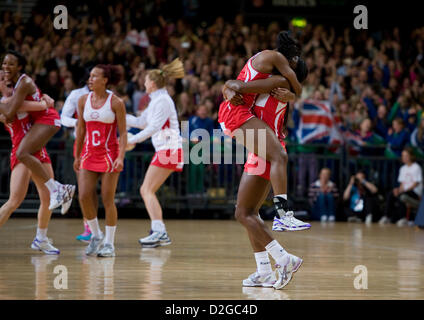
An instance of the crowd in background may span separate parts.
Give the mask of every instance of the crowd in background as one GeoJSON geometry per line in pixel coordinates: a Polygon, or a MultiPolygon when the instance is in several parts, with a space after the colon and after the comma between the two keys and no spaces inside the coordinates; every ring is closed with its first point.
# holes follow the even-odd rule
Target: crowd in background
{"type": "MultiPolygon", "coordinates": [[[[146,70],[160,67],[178,57],[183,60],[186,74],[185,79],[168,82],[167,89],[176,105],[180,121],[188,120],[192,129],[204,128],[209,131],[219,127],[217,120],[218,108],[223,99],[221,89],[226,80],[235,79],[250,56],[262,50],[275,48],[275,41],[280,30],[289,29],[302,46],[303,56],[309,68],[309,75],[304,84],[301,100],[291,107],[287,125],[290,140],[296,141],[296,132],[301,112],[301,101],[308,99],[329,102],[342,130],[349,132],[366,145],[383,146],[387,157],[400,157],[402,150],[409,145],[414,146],[415,155],[421,156],[424,149],[424,118],[422,114],[424,103],[424,27],[403,33],[399,28],[379,32],[357,31],[348,26],[344,30],[329,26],[308,24],[304,29],[272,22],[267,25],[245,23],[243,15],[235,15],[232,21],[225,21],[223,17],[217,17],[212,23],[196,22],[175,17],[161,5],[161,1],[135,8],[133,1],[126,0],[96,11],[83,6],[69,16],[68,30],[54,30],[51,17],[36,12],[25,24],[20,17],[9,12],[2,12],[0,21],[0,53],[12,48],[24,54],[28,61],[26,72],[33,77],[41,90],[51,96],[56,102],[56,107],[59,112],[71,90],[84,85],[84,77],[91,68],[99,63],[119,65],[124,76],[122,81],[112,89],[124,100],[128,112],[137,114],[147,106],[150,97],[145,93],[144,82],[146,70]],[[139,44],[128,40],[128,35],[134,29],[138,32],[144,29],[146,38],[139,44]]],[[[316,171],[310,182],[318,178],[318,167],[316,171]]]]}

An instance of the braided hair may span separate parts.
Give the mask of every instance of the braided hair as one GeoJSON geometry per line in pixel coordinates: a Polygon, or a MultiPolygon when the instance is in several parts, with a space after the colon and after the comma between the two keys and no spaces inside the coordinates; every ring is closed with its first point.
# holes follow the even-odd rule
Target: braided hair
{"type": "Polygon", "coordinates": [[[289,61],[296,57],[300,57],[301,53],[301,48],[297,40],[296,40],[290,36],[288,31],[282,31],[278,34],[277,39],[277,50],[286,57],[289,61]]]}

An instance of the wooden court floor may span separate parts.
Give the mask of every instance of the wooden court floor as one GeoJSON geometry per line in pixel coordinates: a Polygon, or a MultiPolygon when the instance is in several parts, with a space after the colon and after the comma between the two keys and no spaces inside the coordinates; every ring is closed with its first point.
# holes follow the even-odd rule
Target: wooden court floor
{"type": "MultiPolygon", "coordinates": [[[[169,246],[156,249],[141,249],[137,241],[149,231],[149,220],[119,220],[116,242],[116,257],[104,259],[84,256],[85,244],[76,241],[75,236],[81,232],[82,225],[79,220],[55,218],[50,222],[49,235],[61,252],[60,256],[48,256],[32,251],[29,247],[36,229],[36,220],[15,218],[10,220],[0,231],[0,299],[191,299],[267,299],[424,299],[424,231],[406,227],[352,224],[344,223],[325,225],[314,223],[309,231],[285,233],[274,233],[277,240],[290,252],[304,258],[304,263],[287,287],[281,290],[258,288],[242,288],[241,281],[256,269],[256,265],[244,230],[236,221],[200,220],[177,220],[167,221],[167,228],[173,243],[169,246]],[[365,266],[367,270],[367,289],[354,289],[355,278],[359,275],[365,276],[364,269],[358,274],[353,271],[357,265],[365,266]],[[65,272],[68,287],[60,289],[60,285],[65,286],[65,272]]],[[[358,283],[365,285],[364,277],[358,283]]]]}

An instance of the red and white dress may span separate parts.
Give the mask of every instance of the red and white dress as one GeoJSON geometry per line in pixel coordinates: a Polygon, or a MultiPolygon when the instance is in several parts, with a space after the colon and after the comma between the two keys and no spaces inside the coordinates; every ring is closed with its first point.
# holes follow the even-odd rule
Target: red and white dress
{"type": "Polygon", "coordinates": [[[113,169],[113,164],[119,154],[119,145],[117,135],[117,124],[115,112],[112,109],[111,102],[113,94],[110,92],[103,106],[95,110],[92,105],[92,92],[90,92],[87,97],[85,104],[83,117],[86,125],[86,132],[84,146],[81,155],[81,163],[80,168],[83,169],[96,172],[118,172],[113,169]]]}
{"type": "MultiPolygon", "coordinates": [[[[60,117],[58,113],[53,106],[45,110],[40,111],[29,112],[31,118],[31,122],[34,124],[38,123],[41,124],[59,127],[61,127],[60,117]]],[[[42,96],[41,92],[38,87],[34,84],[36,87],[36,91],[34,94],[26,96],[24,100],[31,101],[41,101],[41,96],[42,96]]],[[[24,77],[29,77],[25,74],[22,74],[19,78],[15,86],[14,91],[20,82],[24,77]]]]}
{"type": "MultiPolygon", "coordinates": [[[[284,141],[285,137],[283,133],[284,121],[288,104],[280,101],[268,94],[260,94],[256,100],[255,105],[252,110],[255,116],[264,121],[275,133],[277,137],[278,137],[285,152],[287,152],[284,141]]],[[[244,171],[251,175],[257,175],[265,179],[270,180],[270,169],[271,167],[270,162],[266,161],[262,158],[253,153],[249,152],[244,171]]]]}
{"type": "MultiPolygon", "coordinates": [[[[244,104],[237,106],[232,105],[229,101],[223,101],[219,107],[218,120],[224,133],[229,136],[233,136],[234,131],[244,124],[246,122],[255,116],[251,110],[254,105],[255,100],[258,94],[249,93],[243,94],[244,104]]],[[[249,82],[254,80],[265,79],[272,75],[267,73],[262,73],[254,69],[252,65],[252,61],[259,53],[249,59],[236,79],[246,82],[249,82]]]]}
{"type": "Polygon", "coordinates": [[[143,112],[140,117],[135,117],[128,114],[126,118],[128,127],[133,127],[143,129],[139,133],[128,139],[128,144],[133,144],[142,142],[151,137],[152,137],[152,142],[156,152],[151,162],[152,165],[180,172],[183,168],[184,162],[182,146],[182,138],[180,134],[177,112],[173,101],[164,87],[155,91],[149,95],[151,99],[148,106],[143,112]]]}
{"type": "MultiPolygon", "coordinates": [[[[10,166],[12,171],[20,161],[16,158],[16,153],[22,140],[31,127],[31,120],[28,113],[17,113],[13,122],[5,124],[5,128],[9,133],[11,137],[12,145],[12,150],[10,156],[10,166]]],[[[42,149],[33,155],[43,163],[51,163],[51,161],[45,147],[42,148],[42,149]]]]}

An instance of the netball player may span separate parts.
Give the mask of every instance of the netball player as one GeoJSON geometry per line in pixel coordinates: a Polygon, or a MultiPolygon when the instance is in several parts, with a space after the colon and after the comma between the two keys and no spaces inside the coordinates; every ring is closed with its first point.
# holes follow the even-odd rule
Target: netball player
{"type": "Polygon", "coordinates": [[[144,180],[140,189],[140,194],[144,201],[148,213],[151,220],[151,230],[149,236],[139,239],[139,243],[144,247],[157,247],[171,244],[163,219],[162,209],[155,193],[174,171],[181,172],[183,168],[183,163],[182,140],[180,133],[177,114],[175,106],[165,87],[167,79],[184,77],[184,71],[182,62],[178,58],[169,64],[164,66],[161,70],[150,70],[146,76],[145,83],[146,91],[149,95],[151,99],[148,106],[141,116],[137,118],[127,114],[127,120],[128,126],[144,129],[128,139],[128,144],[131,145],[142,142],[151,137],[156,152],[145,175],[144,180]]]}
{"type": "MultiPolygon", "coordinates": [[[[60,118],[54,107],[49,107],[47,110],[31,112],[32,125],[30,129],[22,140],[16,153],[18,160],[24,164],[31,172],[33,176],[35,176],[46,185],[50,193],[50,200],[49,211],[63,205],[62,213],[66,213],[72,202],[72,198],[75,191],[75,186],[69,185],[63,185],[53,179],[41,162],[34,154],[42,149],[60,128],[60,118]]],[[[2,68],[4,72],[6,81],[11,82],[14,86],[13,94],[9,102],[5,103],[0,103],[0,111],[6,118],[7,122],[13,121],[18,110],[22,105],[25,100],[34,101],[40,101],[41,94],[34,82],[30,77],[23,73],[26,64],[26,60],[20,53],[13,51],[9,51],[3,59],[2,68]]]]}
{"type": "Polygon", "coordinates": [[[78,119],[76,137],[76,148],[74,166],[75,171],[79,171],[78,179],[79,193],[79,200],[83,214],[92,232],[92,237],[86,249],[86,255],[96,255],[100,257],[115,257],[114,239],[117,222],[117,211],[114,201],[119,175],[123,168],[123,164],[127,142],[127,137],[125,115],[125,105],[121,99],[106,90],[106,86],[117,84],[121,76],[117,67],[109,65],[98,65],[91,70],[88,84],[91,92],[82,96],[78,102],[78,119]],[[101,194],[106,216],[106,233],[105,237],[101,230],[98,222],[95,202],[96,198],[92,197],[99,179],[101,180],[101,194]],[[117,135],[117,128],[119,132],[119,142],[117,135]]]}
{"type": "MultiPolygon", "coordinates": [[[[31,245],[32,249],[41,251],[50,255],[56,255],[60,253],[58,249],[53,247],[47,236],[47,231],[52,211],[48,209],[49,207],[49,191],[37,176],[32,175],[28,168],[17,159],[16,154],[19,145],[31,126],[30,118],[27,112],[32,111],[41,111],[45,110],[54,103],[48,96],[43,96],[41,102],[33,101],[24,101],[18,111],[13,122],[7,123],[4,115],[0,115],[0,122],[3,122],[5,129],[10,133],[12,144],[12,151],[10,157],[11,174],[9,200],[0,207],[0,227],[4,225],[11,215],[20,205],[24,199],[27,193],[29,183],[31,178],[34,182],[38,191],[40,200],[40,206],[38,212],[38,225],[36,235],[31,245]]],[[[6,102],[13,93],[13,86],[10,82],[10,88],[6,84],[3,71],[0,71],[0,92],[2,96],[1,102],[6,102]]],[[[48,172],[51,178],[53,178],[53,171],[50,159],[45,148],[33,155],[42,162],[44,167],[48,172]]]]}
{"type": "MultiPolygon", "coordinates": [[[[290,209],[287,199],[286,183],[284,178],[286,165],[288,159],[282,148],[278,139],[271,129],[262,121],[249,111],[253,105],[257,94],[249,93],[243,95],[244,104],[237,106],[233,105],[230,101],[225,101],[221,103],[219,110],[218,120],[225,134],[233,137],[241,134],[243,138],[237,141],[242,144],[252,153],[258,154],[258,148],[259,144],[265,145],[266,150],[265,159],[270,162],[271,170],[270,178],[274,193],[273,201],[278,214],[284,225],[288,225],[290,230],[301,230],[309,225],[293,217],[293,210],[290,209]],[[255,141],[253,143],[253,147],[246,139],[248,129],[253,129],[255,141]],[[266,133],[265,141],[258,141],[258,130],[261,129],[266,133]]],[[[277,50],[265,50],[250,58],[240,73],[237,79],[246,82],[268,78],[275,69],[286,78],[297,96],[301,95],[302,87],[297,78],[295,72],[300,55],[300,48],[296,41],[289,36],[287,32],[280,32],[277,39],[277,50]]]]}
{"type": "MultiPolygon", "coordinates": [[[[254,252],[258,270],[243,281],[243,286],[273,287],[277,289],[283,288],[290,280],[294,272],[296,272],[302,263],[302,259],[288,253],[282,247],[271,235],[268,229],[258,214],[260,207],[270,191],[270,163],[250,152],[245,167],[245,171],[242,176],[238,193],[236,211],[236,218],[246,229],[254,252]],[[272,256],[276,263],[277,278],[272,270],[268,254],[272,256]]],[[[246,83],[239,82],[240,92],[248,92],[261,93],[256,100],[253,109],[253,113],[270,127],[279,140],[285,153],[284,136],[285,119],[288,112],[287,100],[294,100],[294,95],[290,97],[290,92],[280,95],[281,91],[273,91],[275,96],[266,93],[277,87],[290,89],[289,83],[282,76],[274,76],[264,80],[259,80],[246,83]]],[[[301,83],[307,76],[306,64],[300,58],[296,74],[301,83]]]]}

